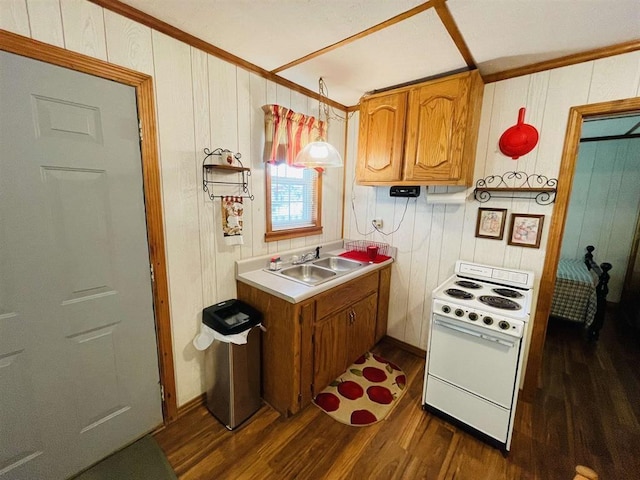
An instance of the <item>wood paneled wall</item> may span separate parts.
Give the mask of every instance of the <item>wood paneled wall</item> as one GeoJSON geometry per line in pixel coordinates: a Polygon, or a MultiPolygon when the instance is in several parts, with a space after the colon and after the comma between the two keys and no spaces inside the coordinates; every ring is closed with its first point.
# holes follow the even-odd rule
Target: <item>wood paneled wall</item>
{"type": "MultiPolygon", "coordinates": [[[[464,204],[437,205],[427,204],[424,189],[419,199],[395,199],[388,196],[388,188],[359,186],[354,183],[354,169],[348,168],[346,175],[345,238],[363,238],[389,243],[398,249],[397,261],[393,263],[388,335],[425,350],[427,343],[427,319],[430,313],[431,291],[453,273],[455,260],[460,259],[501,266],[535,271],[537,289],[545,258],[548,232],[553,206],[539,206],[533,201],[514,199],[493,199],[485,204],[479,204],[470,196],[464,204]],[[545,214],[545,225],[540,249],[509,246],[505,237],[502,241],[475,238],[477,210],[481,207],[508,208],[508,213],[545,214]],[[369,222],[375,218],[382,218],[385,232],[395,232],[385,236],[374,232],[369,222]]],[[[515,170],[545,175],[554,178],[558,176],[569,110],[573,106],[634,97],[640,95],[640,51],[492,83],[485,86],[474,177],[474,181],[487,176],[515,170]],[[540,142],[532,152],[514,161],[501,154],[497,142],[504,130],[516,123],[519,107],[527,107],[525,121],[536,126],[540,133],[540,142]]],[[[350,121],[347,136],[347,149],[350,165],[354,163],[357,150],[358,121],[350,121]]],[[[432,192],[461,191],[458,187],[430,187],[427,196],[432,192]]]]}
{"type": "MultiPolygon", "coordinates": [[[[345,187],[344,238],[384,241],[398,248],[398,258],[393,267],[388,335],[423,349],[427,343],[426,318],[429,314],[432,289],[452,273],[455,260],[460,258],[488,264],[533,270],[539,278],[544,261],[548,228],[544,230],[540,250],[508,246],[505,241],[474,238],[478,203],[470,199],[463,205],[428,205],[424,196],[407,201],[388,197],[388,188],[358,186],[353,183],[357,148],[358,114],[351,119],[346,133],[343,122],[331,121],[328,139],[339,149],[348,148],[345,169],[328,169],[324,175],[323,236],[264,243],[264,169],[262,164],[263,124],[261,106],[266,103],[278,103],[298,111],[315,114],[317,102],[83,0],[4,0],[0,2],[0,28],[153,75],[155,82],[162,175],[167,257],[179,406],[204,392],[202,356],[190,343],[199,328],[202,307],[235,296],[233,261],[239,259],[339,239],[342,231],[343,174],[345,187]],[[222,147],[241,152],[246,165],[252,167],[251,188],[256,200],[245,204],[244,246],[224,246],[219,227],[221,220],[219,202],[211,202],[201,189],[202,148],[222,147]],[[397,231],[386,236],[372,233],[371,219],[383,218],[385,232],[397,231]]],[[[558,173],[569,107],[640,95],[640,52],[635,52],[489,84],[485,88],[474,179],[515,170],[555,177],[558,173]],[[518,108],[527,107],[526,121],[540,129],[540,144],[529,154],[515,161],[503,156],[496,146],[503,130],[516,123],[518,108]]],[[[511,212],[552,214],[552,206],[540,207],[533,202],[518,200],[493,200],[484,206],[506,208],[511,212]]],[[[430,192],[456,191],[460,189],[439,187],[430,192]]]]}
{"type": "Polygon", "coordinates": [[[619,302],[640,208],[640,139],[631,139],[581,143],[574,178],[562,245],[561,256],[568,258],[583,258],[586,244],[596,246],[595,257],[597,262],[610,262],[614,267],[610,273],[608,302],[619,302]]]}
{"type": "MultiPolygon", "coordinates": [[[[267,103],[278,103],[299,112],[316,115],[318,106],[317,101],[251,73],[84,0],[1,0],[0,5],[0,28],[15,33],[146,73],[153,77],[156,99],[165,233],[178,404],[182,405],[204,392],[203,357],[190,343],[200,328],[202,307],[236,296],[234,260],[341,239],[342,233],[343,169],[326,169],[323,181],[323,235],[265,244],[265,181],[262,154],[264,142],[264,119],[261,107],[267,103]],[[223,241],[220,199],[211,201],[202,189],[202,165],[204,147],[212,149],[222,147],[241,153],[244,164],[252,168],[250,187],[256,200],[244,202],[244,246],[226,246],[223,241]]],[[[329,139],[335,147],[344,151],[346,123],[332,120],[329,125],[329,139]]],[[[232,189],[220,189],[221,194],[239,194],[232,189]]]]}

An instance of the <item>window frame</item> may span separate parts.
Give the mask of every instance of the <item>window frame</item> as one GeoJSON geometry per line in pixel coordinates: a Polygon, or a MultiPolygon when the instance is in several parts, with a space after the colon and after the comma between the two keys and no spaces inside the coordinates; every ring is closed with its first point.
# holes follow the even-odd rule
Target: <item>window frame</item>
{"type": "MultiPolygon", "coordinates": [[[[266,189],[266,224],[265,241],[268,242],[315,235],[322,234],[323,228],[321,223],[322,213],[322,172],[318,170],[315,182],[316,203],[315,214],[312,218],[312,225],[301,227],[274,230],[272,220],[272,207],[271,196],[272,190],[271,167],[276,165],[267,164],[265,169],[266,189]]],[[[288,168],[295,168],[290,166],[288,168]]]]}

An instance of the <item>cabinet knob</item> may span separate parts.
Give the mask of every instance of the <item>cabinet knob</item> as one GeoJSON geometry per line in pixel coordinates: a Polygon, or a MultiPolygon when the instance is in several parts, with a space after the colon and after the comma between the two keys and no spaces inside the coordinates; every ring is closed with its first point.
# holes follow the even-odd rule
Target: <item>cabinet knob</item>
{"type": "Polygon", "coordinates": [[[348,315],[349,319],[349,324],[351,325],[354,323],[356,314],[354,310],[350,310],[348,315]]]}

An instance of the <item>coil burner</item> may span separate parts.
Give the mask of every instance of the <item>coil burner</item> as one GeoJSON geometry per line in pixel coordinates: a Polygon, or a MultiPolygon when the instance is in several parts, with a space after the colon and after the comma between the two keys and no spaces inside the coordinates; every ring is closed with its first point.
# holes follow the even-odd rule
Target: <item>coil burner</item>
{"type": "Polygon", "coordinates": [[[517,303],[507,298],[502,297],[498,296],[487,295],[483,295],[478,298],[479,301],[484,304],[496,308],[506,310],[519,310],[523,307],[517,303]]]}
{"type": "Polygon", "coordinates": [[[492,291],[497,294],[504,297],[513,298],[523,298],[524,296],[523,294],[515,290],[506,288],[496,288],[492,290],[492,291]]]}
{"type": "Polygon", "coordinates": [[[445,292],[444,293],[448,295],[457,299],[470,300],[474,298],[474,295],[468,292],[459,289],[452,288],[445,290],[445,292]]]}

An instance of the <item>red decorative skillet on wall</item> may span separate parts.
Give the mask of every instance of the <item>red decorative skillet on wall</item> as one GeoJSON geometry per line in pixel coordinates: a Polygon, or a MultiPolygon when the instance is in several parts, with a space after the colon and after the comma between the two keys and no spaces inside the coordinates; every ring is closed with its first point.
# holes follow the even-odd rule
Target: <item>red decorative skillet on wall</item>
{"type": "Polygon", "coordinates": [[[519,109],[518,120],[517,124],[508,128],[501,136],[499,142],[499,146],[502,153],[514,159],[518,159],[519,157],[528,153],[536,146],[539,136],[537,129],[531,125],[524,123],[525,107],[519,109]]]}

